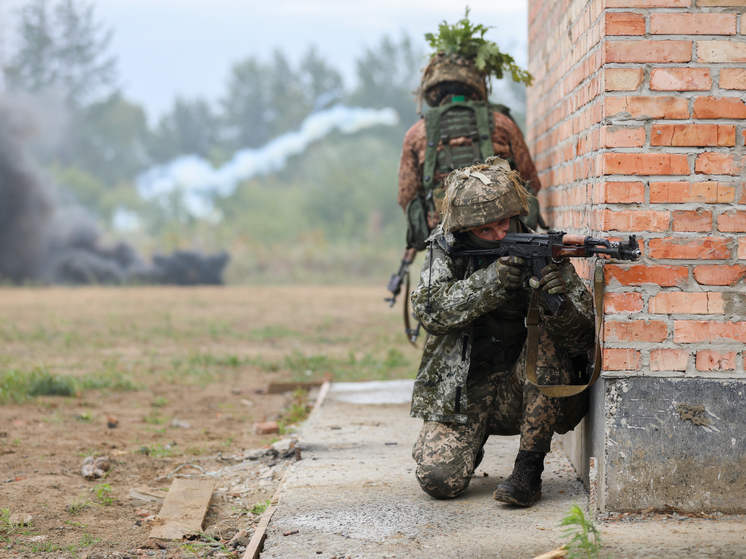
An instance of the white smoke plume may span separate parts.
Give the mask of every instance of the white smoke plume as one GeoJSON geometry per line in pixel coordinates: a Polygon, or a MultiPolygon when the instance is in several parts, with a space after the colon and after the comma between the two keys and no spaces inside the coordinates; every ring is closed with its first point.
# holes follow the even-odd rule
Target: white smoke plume
{"type": "Polygon", "coordinates": [[[140,175],[137,184],[140,195],[147,200],[156,199],[180,190],[184,206],[195,216],[206,217],[213,211],[210,199],[212,195],[227,196],[233,192],[240,181],[283,169],[289,157],[302,153],[313,142],[321,139],[336,129],[344,134],[350,134],[366,128],[378,125],[394,126],[399,122],[399,116],[393,108],[375,109],[337,105],[329,109],[313,113],[303,121],[299,130],[285,133],[258,149],[244,149],[236,152],[230,161],[216,169],[208,161],[196,156],[182,156],[165,165],[152,168],[140,175]]]}

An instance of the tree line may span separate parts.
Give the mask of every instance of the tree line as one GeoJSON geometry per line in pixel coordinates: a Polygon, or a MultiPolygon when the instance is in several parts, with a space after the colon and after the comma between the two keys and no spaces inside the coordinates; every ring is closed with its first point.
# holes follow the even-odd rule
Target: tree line
{"type": "Polygon", "coordinates": [[[182,154],[195,154],[220,164],[238,149],[262,146],[274,137],[296,128],[311,112],[338,102],[376,108],[392,106],[399,112],[405,125],[416,119],[410,93],[416,84],[423,55],[406,35],[397,40],[385,36],[379,44],[368,49],[357,62],[358,85],[351,91],[345,89],[340,72],[329,64],[314,46],[310,46],[298,64],[293,65],[279,48],[266,60],[250,55],[234,64],[226,80],[224,93],[215,107],[202,98],[176,98],[171,108],[150,130],[143,107],[127,99],[121,90],[116,56],[111,53],[112,29],[96,19],[93,5],[83,0],[29,0],[17,13],[16,24],[17,46],[2,70],[7,91],[57,96],[68,113],[68,139],[48,159],[64,167],[74,166],[109,187],[132,180],[143,169],[182,154]]]}
{"type": "MultiPolygon", "coordinates": [[[[126,97],[122,89],[116,56],[110,51],[113,29],[97,19],[93,4],[87,0],[28,0],[15,15],[16,45],[2,70],[6,92],[51,98],[65,113],[61,142],[37,151],[37,156],[61,187],[108,224],[118,208],[127,208],[141,215],[150,246],[167,250],[188,244],[217,249],[242,243],[256,252],[269,243],[311,242],[316,247],[328,242],[378,242],[392,247],[403,239],[404,222],[396,201],[396,173],[403,134],[418,118],[412,93],[417,86],[424,60],[424,43],[406,36],[386,37],[364,50],[356,62],[356,84],[349,88],[338,71],[311,45],[296,64],[279,48],[267,60],[250,54],[235,63],[226,77],[223,95],[215,104],[201,98],[178,98],[153,126],[149,126],[144,108],[126,97]],[[289,162],[288,168],[275,174],[246,181],[227,199],[214,200],[223,217],[219,224],[199,224],[181,208],[176,198],[169,204],[145,203],[138,195],[134,183],[141,171],[184,154],[196,154],[219,166],[240,149],[258,147],[288,131],[295,130],[310,113],[337,104],[376,108],[393,107],[400,115],[399,126],[372,128],[344,138],[334,134],[289,162]]],[[[245,269],[256,272],[256,261],[245,269]]]]}

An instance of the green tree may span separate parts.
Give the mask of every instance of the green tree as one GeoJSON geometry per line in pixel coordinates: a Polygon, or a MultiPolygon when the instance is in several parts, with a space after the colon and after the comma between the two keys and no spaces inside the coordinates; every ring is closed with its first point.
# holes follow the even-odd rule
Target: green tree
{"type": "Polygon", "coordinates": [[[209,158],[213,153],[219,141],[219,121],[210,106],[205,100],[199,99],[190,100],[181,98],[177,98],[171,111],[162,117],[153,135],[150,146],[150,152],[154,160],[164,162],[183,154],[191,154],[209,158]]]}
{"type": "Polygon", "coordinates": [[[269,139],[272,132],[272,122],[270,94],[264,84],[268,82],[272,70],[255,58],[250,57],[234,65],[227,83],[227,94],[221,102],[225,121],[225,129],[228,141],[235,150],[241,147],[253,148],[263,145],[269,139]]]}
{"type": "Polygon", "coordinates": [[[62,0],[55,8],[55,18],[59,26],[59,40],[56,55],[58,66],[59,82],[69,101],[73,106],[81,106],[102,93],[106,94],[116,90],[117,78],[117,58],[107,54],[114,32],[95,21],[93,5],[80,0],[62,0]]]}
{"type": "Polygon", "coordinates": [[[339,72],[330,66],[318,53],[315,47],[310,46],[300,63],[300,72],[302,84],[305,89],[305,95],[313,110],[321,109],[343,95],[343,81],[339,72]]]}
{"type": "Polygon", "coordinates": [[[119,94],[114,94],[108,98],[77,109],[74,114],[74,123],[70,132],[70,155],[64,163],[77,166],[106,185],[113,187],[132,180],[146,167],[151,164],[151,158],[148,153],[148,146],[150,135],[144,110],[141,106],[128,101],[119,94]]]}
{"type": "Polygon", "coordinates": [[[11,90],[30,92],[35,93],[48,90],[56,83],[57,78],[53,62],[56,54],[56,49],[48,0],[36,0],[31,3],[22,7],[20,11],[20,21],[17,31],[19,38],[19,47],[13,58],[3,69],[7,87],[11,90]]]}
{"type": "Polygon", "coordinates": [[[415,46],[408,35],[403,34],[398,42],[388,36],[384,36],[377,47],[367,49],[363,55],[357,62],[357,75],[360,83],[351,97],[351,102],[357,105],[376,108],[391,107],[398,111],[403,125],[408,127],[418,119],[413,94],[420,81],[421,69],[425,62],[423,50],[415,46]]]}
{"type": "Polygon", "coordinates": [[[6,83],[10,90],[38,93],[52,91],[61,95],[71,109],[80,107],[95,99],[109,95],[116,90],[117,77],[116,58],[107,54],[112,38],[112,31],[95,21],[94,6],[82,0],[61,0],[52,7],[49,0],[33,0],[21,8],[18,29],[19,47],[5,69],[6,83]]]}
{"type": "Polygon", "coordinates": [[[303,120],[315,109],[324,108],[338,93],[341,97],[343,85],[341,75],[320,56],[314,47],[310,47],[302,59],[298,69],[293,68],[285,55],[277,49],[273,54],[270,63],[266,64],[255,57],[250,57],[233,66],[227,84],[227,92],[221,103],[223,111],[224,131],[231,149],[252,148],[262,146],[274,137],[298,128],[303,120]]]}
{"type": "Polygon", "coordinates": [[[301,74],[292,68],[284,54],[277,49],[273,54],[271,64],[272,71],[267,85],[270,95],[270,116],[272,124],[271,136],[274,137],[297,128],[302,121],[310,112],[309,100],[303,91],[301,74]]]}

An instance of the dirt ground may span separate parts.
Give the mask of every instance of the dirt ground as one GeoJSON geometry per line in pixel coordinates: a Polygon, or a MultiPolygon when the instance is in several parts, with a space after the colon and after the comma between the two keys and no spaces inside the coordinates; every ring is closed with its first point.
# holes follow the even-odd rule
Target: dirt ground
{"type": "Polygon", "coordinates": [[[227,546],[227,541],[241,529],[250,532],[288,464],[299,457],[275,441],[292,437],[293,423],[302,418],[313,396],[301,392],[268,394],[269,384],[284,381],[356,380],[412,377],[420,352],[407,343],[401,331],[401,305],[392,310],[382,301],[386,289],[362,287],[84,288],[5,288],[0,289],[0,550],[0,557],[26,557],[241,556],[243,545],[227,546]],[[131,490],[141,488],[163,495],[176,476],[216,480],[216,488],[202,533],[188,542],[169,542],[164,550],[148,538],[160,502],[131,497],[131,490]],[[16,387],[26,379],[43,379],[41,393],[52,393],[57,379],[76,379],[71,396],[28,396],[16,387]],[[108,457],[114,466],[103,479],[85,480],[80,471],[86,457],[108,457]],[[281,423],[280,435],[254,434],[254,424],[272,419],[281,423]],[[28,525],[19,524],[25,515],[32,516],[28,525]]]}

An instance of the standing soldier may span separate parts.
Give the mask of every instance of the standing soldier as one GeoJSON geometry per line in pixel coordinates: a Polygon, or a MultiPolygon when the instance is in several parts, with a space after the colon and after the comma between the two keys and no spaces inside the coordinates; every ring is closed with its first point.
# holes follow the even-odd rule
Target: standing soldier
{"type": "MultiPolygon", "coordinates": [[[[542,188],[520,129],[509,115],[508,107],[489,103],[488,98],[490,77],[502,78],[504,69],[510,72],[515,81],[530,84],[531,76],[516,65],[510,56],[500,52],[496,44],[482,37],[489,28],[481,25],[474,26],[468,21],[468,7],[466,16],[452,27],[443,21],[438,35],[426,34],[426,38],[435,51],[424,71],[417,97],[419,112],[424,101],[431,107],[420,121],[413,125],[405,135],[399,170],[398,201],[407,216],[407,246],[410,256],[425,247],[425,240],[438,223],[442,212],[443,182],[450,171],[484,161],[490,156],[497,155],[508,161],[535,194],[542,188]]],[[[522,219],[532,230],[542,223],[537,200],[532,196],[529,215],[522,219]]]]}
{"type": "Polygon", "coordinates": [[[465,491],[472,475],[483,456],[483,447],[489,435],[520,435],[520,448],[512,475],[497,487],[493,498],[513,505],[530,506],[540,498],[543,463],[554,432],[564,433],[576,426],[588,409],[587,391],[561,399],[547,396],[530,379],[527,370],[535,371],[540,384],[577,384],[585,367],[585,358],[594,341],[592,297],[567,258],[545,266],[539,276],[527,282],[527,261],[517,256],[499,258],[484,256],[486,249],[497,249],[507,233],[527,232],[519,217],[527,215],[529,193],[515,171],[503,159],[491,158],[486,163],[456,170],[447,177],[443,219],[431,235],[418,286],[411,295],[415,316],[429,334],[413,391],[411,415],[425,420],[412,454],[417,464],[416,476],[423,491],[435,498],[451,498],[465,491]],[[540,291],[565,297],[566,305],[554,315],[538,295],[540,291]],[[537,337],[527,337],[526,317],[538,310],[537,337]],[[480,256],[463,255],[470,249],[481,249],[480,256]]]}

